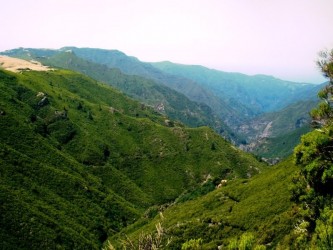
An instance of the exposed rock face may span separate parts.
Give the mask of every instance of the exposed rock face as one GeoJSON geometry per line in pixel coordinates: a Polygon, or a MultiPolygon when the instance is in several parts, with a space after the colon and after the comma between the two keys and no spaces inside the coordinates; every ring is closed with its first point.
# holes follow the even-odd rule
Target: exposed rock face
{"type": "Polygon", "coordinates": [[[165,107],[163,103],[159,103],[161,104],[156,105],[155,109],[159,112],[165,112],[165,107]]]}
{"type": "Polygon", "coordinates": [[[307,118],[303,117],[302,117],[298,119],[295,124],[295,128],[299,128],[303,126],[304,126],[304,125],[309,123],[309,120],[307,118]]]}
{"type": "Polygon", "coordinates": [[[49,102],[47,96],[44,96],[38,103],[38,107],[42,107],[48,104],[49,102]]]}

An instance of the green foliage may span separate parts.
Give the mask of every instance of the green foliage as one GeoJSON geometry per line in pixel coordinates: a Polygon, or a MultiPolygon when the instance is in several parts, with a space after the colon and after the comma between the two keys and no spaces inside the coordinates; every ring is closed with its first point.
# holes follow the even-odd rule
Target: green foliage
{"type": "Polygon", "coordinates": [[[319,126],[332,125],[333,114],[332,110],[333,100],[332,96],[333,96],[333,59],[333,50],[329,51],[331,52],[325,51],[320,52],[320,58],[317,63],[325,77],[329,78],[329,84],[318,93],[318,97],[323,101],[318,107],[311,112],[312,119],[315,126],[319,126]]]}
{"type": "Polygon", "coordinates": [[[327,207],[322,211],[321,212],[320,217],[316,222],[315,234],[313,237],[312,241],[312,245],[314,245],[318,247],[318,249],[332,249],[333,247],[333,210],[327,207]]]}
{"type": "Polygon", "coordinates": [[[182,245],[181,249],[184,250],[198,250],[202,249],[202,244],[203,240],[200,238],[198,239],[192,239],[182,244],[182,245]]]}
{"type": "Polygon", "coordinates": [[[276,137],[271,137],[265,138],[259,141],[258,145],[253,149],[252,153],[253,153],[267,159],[277,159],[281,160],[289,156],[293,153],[294,148],[299,144],[301,140],[301,136],[307,133],[311,130],[310,126],[304,124],[304,126],[295,130],[291,132],[286,133],[276,137]]]}
{"type": "Polygon", "coordinates": [[[100,249],[106,239],[137,220],[149,206],[162,204],[174,200],[187,189],[195,190],[210,175],[214,178],[224,178],[226,173],[220,169],[229,169],[230,178],[246,177],[248,172],[257,173],[265,168],[255,158],[236,149],[206,126],[192,130],[176,122],[172,128],[165,123],[165,118],[149,107],[136,102],[110,87],[80,74],[65,70],[56,70],[47,72],[26,71],[19,74],[0,71],[0,174],[1,178],[0,189],[0,225],[0,235],[3,246],[10,249],[52,248],[69,249],[100,249]],[[210,149],[213,141],[215,145],[215,150],[210,149]]]}
{"type": "Polygon", "coordinates": [[[332,215],[333,195],[332,191],[333,185],[333,154],[332,150],[333,146],[332,105],[333,53],[325,52],[321,54],[322,58],[318,63],[325,75],[330,78],[330,83],[317,95],[324,101],[311,113],[314,125],[319,128],[303,136],[300,144],[295,148],[294,153],[295,162],[300,168],[300,172],[294,179],[294,184],[292,188],[292,197],[300,207],[301,220],[294,231],[296,238],[294,244],[298,247],[304,247],[310,245],[312,249],[328,249],[332,248],[332,215]]]}
{"type": "Polygon", "coordinates": [[[297,165],[301,166],[301,171],[305,178],[307,182],[317,193],[322,194],[330,193],[331,184],[333,180],[333,168],[332,161],[333,157],[331,149],[333,146],[333,140],[332,136],[333,132],[332,128],[326,128],[319,131],[314,131],[303,136],[302,139],[301,144],[295,148],[295,160],[297,165]]]}
{"type": "Polygon", "coordinates": [[[204,195],[214,190],[216,187],[215,183],[211,180],[209,180],[200,186],[193,189],[194,190],[189,190],[185,193],[179,196],[176,201],[178,203],[184,202],[190,200],[192,200],[196,198],[204,195]]]}
{"type": "Polygon", "coordinates": [[[241,235],[240,239],[235,238],[231,239],[227,249],[234,250],[266,250],[266,247],[263,245],[256,245],[255,242],[255,238],[253,234],[249,232],[248,232],[241,235]]]}
{"type": "MultiPolygon", "coordinates": [[[[195,198],[173,204],[163,211],[164,219],[163,224],[165,229],[172,241],[167,249],[179,249],[184,243],[188,244],[193,240],[202,239],[201,245],[203,249],[215,249],[219,246],[226,250],[231,240],[236,237],[236,247],[238,247],[241,238],[244,233],[242,246],[246,247],[246,242],[251,242],[247,238],[246,232],[252,232],[254,239],[252,246],[260,249],[264,249],[266,244],[273,248],[277,246],[279,242],[284,242],[284,239],[293,229],[297,219],[293,210],[291,201],[289,199],[289,191],[288,187],[291,180],[292,176],[297,170],[290,159],[287,161],[279,164],[250,179],[228,181],[227,185],[203,195],[195,198]]],[[[142,218],[136,223],[123,230],[121,234],[118,234],[110,239],[113,243],[121,241],[121,236],[123,232],[130,238],[138,238],[141,231],[148,232],[153,231],[153,225],[157,223],[158,219],[142,218]]]]}

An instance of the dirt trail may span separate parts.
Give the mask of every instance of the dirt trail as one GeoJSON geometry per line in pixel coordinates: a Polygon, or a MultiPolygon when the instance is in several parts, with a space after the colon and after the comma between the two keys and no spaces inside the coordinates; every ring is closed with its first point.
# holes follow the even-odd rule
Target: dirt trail
{"type": "Polygon", "coordinates": [[[273,121],[269,122],[260,136],[261,138],[265,138],[269,137],[270,133],[269,129],[270,130],[272,126],[273,121]]]}

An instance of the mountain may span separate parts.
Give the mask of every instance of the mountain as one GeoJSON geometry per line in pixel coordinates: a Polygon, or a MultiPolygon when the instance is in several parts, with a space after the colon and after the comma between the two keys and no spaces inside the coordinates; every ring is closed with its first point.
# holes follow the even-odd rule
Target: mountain
{"type": "Polygon", "coordinates": [[[152,65],[168,73],[193,80],[201,86],[216,94],[222,98],[228,97],[229,101],[234,100],[240,102],[249,109],[255,111],[253,115],[248,117],[240,123],[229,124],[234,131],[237,131],[241,138],[246,138],[246,142],[239,146],[243,149],[249,151],[264,157],[275,158],[285,157],[292,153],[293,148],[299,143],[302,133],[310,132],[310,120],[309,113],[311,109],[315,107],[318,102],[317,93],[326,83],[316,85],[304,83],[298,83],[280,80],[270,76],[260,75],[250,76],[238,73],[229,73],[206,68],[201,66],[176,64],[169,62],[152,63],[152,65]]]}
{"type": "Polygon", "coordinates": [[[198,187],[204,182],[212,184],[223,179],[248,178],[267,168],[252,156],[237,149],[207,127],[190,128],[163,116],[150,107],[137,102],[111,87],[81,74],[66,70],[51,69],[47,71],[35,71],[26,66],[16,73],[0,70],[0,177],[0,201],[0,236],[3,249],[100,249],[106,238],[113,235],[142,216],[148,207],[172,202],[183,193],[198,187]]]}
{"type": "MultiPolygon", "coordinates": [[[[287,107],[300,101],[317,101],[317,91],[323,86],[305,83],[298,83],[281,80],[270,76],[262,75],[250,76],[238,73],[231,73],[214,70],[199,66],[175,64],[170,62],[152,63],[151,64],[139,61],[137,58],[126,56],[123,52],[98,49],[84,48],[66,47],[61,50],[69,50],[74,52],[78,56],[99,63],[107,65],[110,67],[118,68],[123,72],[134,75],[140,75],[160,82],[184,94],[194,101],[208,105],[220,119],[222,119],[237,135],[241,126],[256,118],[261,114],[279,111],[287,107]]],[[[274,126],[282,126],[275,122],[274,126]]],[[[242,138],[250,142],[248,137],[242,138]]],[[[259,136],[255,134],[250,136],[259,136]]]]}
{"type": "Polygon", "coordinates": [[[234,124],[239,124],[245,121],[245,117],[253,117],[253,111],[240,103],[236,100],[228,100],[229,98],[216,96],[215,93],[203,87],[196,82],[188,78],[167,73],[153,66],[149,63],[139,61],[137,58],[128,56],[120,51],[90,48],[65,47],[60,50],[74,52],[77,56],[96,63],[105,65],[112,68],[118,68],[123,72],[130,75],[137,75],[154,80],[167,86],[188,97],[189,99],[198,103],[203,103],[207,105],[231,128],[234,124]]]}
{"type": "Polygon", "coordinates": [[[267,157],[267,147],[274,147],[273,143],[290,146],[285,147],[283,155],[276,151],[270,150],[269,156],[274,158],[288,155],[299,140],[300,132],[305,130],[302,126],[309,128],[308,123],[309,119],[308,113],[317,101],[316,94],[323,85],[317,85],[285,81],[269,76],[262,75],[250,76],[238,73],[230,73],[214,70],[199,66],[175,64],[170,62],[153,63],[151,64],[140,61],[136,58],[130,57],[119,51],[87,48],[66,47],[59,50],[29,49],[17,49],[5,52],[4,54],[37,60],[49,65],[75,70],[112,85],[138,100],[155,107],[170,117],[191,126],[208,125],[243,149],[253,152],[259,155],[267,157]],[[287,134],[295,137],[287,145],[284,140],[287,134]],[[177,91],[172,91],[168,86],[177,91]]]}
{"type": "Polygon", "coordinates": [[[236,100],[257,113],[266,113],[280,110],[288,105],[300,100],[303,100],[304,93],[312,93],[316,94],[318,92],[317,85],[305,83],[298,83],[281,80],[267,75],[258,75],[250,76],[245,74],[225,72],[206,68],[202,66],[176,64],[169,62],[161,62],[159,63],[152,63],[153,66],[170,74],[187,78],[193,80],[201,86],[213,92],[218,96],[222,97],[227,96],[236,100]]]}
{"type": "MultiPolygon", "coordinates": [[[[16,49],[5,52],[4,54],[30,60],[40,61],[44,64],[69,69],[80,72],[100,81],[104,82],[113,86],[130,96],[148,105],[152,106],[158,111],[168,116],[174,120],[178,120],[187,125],[192,127],[205,126],[209,126],[229,140],[237,142],[240,140],[235,133],[231,131],[229,127],[218,117],[208,105],[198,102],[194,102],[182,94],[154,80],[136,75],[128,75],[123,73],[116,67],[112,64],[105,65],[105,61],[101,60],[97,63],[83,53],[84,59],[76,55],[78,52],[82,57],[81,53],[87,51],[92,51],[93,56],[95,49],[78,49],[72,48],[64,48],[60,50],[34,49],[16,49]]],[[[122,53],[118,51],[107,51],[112,62],[120,61],[120,65],[124,65],[122,58],[128,58],[129,61],[134,60],[135,62],[138,60],[126,56],[122,53]]],[[[95,50],[98,51],[104,52],[104,50],[95,50]]]]}

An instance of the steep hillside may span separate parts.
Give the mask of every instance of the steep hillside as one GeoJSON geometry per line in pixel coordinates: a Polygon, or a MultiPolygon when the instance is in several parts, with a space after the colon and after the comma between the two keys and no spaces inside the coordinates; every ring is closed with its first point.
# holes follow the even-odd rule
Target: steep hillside
{"type": "Polygon", "coordinates": [[[249,151],[256,155],[261,157],[265,160],[273,164],[288,156],[292,154],[294,148],[300,143],[302,135],[303,135],[311,131],[312,129],[309,125],[305,125],[301,127],[294,130],[290,132],[282,133],[281,135],[274,137],[264,137],[259,139],[255,142],[244,146],[245,151],[249,151]]]}
{"type": "Polygon", "coordinates": [[[217,249],[219,245],[223,249],[239,249],[230,247],[243,236],[251,237],[250,244],[255,245],[261,245],[262,249],[275,249],[279,244],[281,249],[287,249],[284,242],[290,238],[290,234],[297,220],[297,209],[294,209],[290,197],[289,185],[293,175],[297,170],[290,159],[248,180],[237,180],[229,181],[221,187],[204,195],[183,202],[176,202],[162,212],[162,216],[158,214],[152,219],[146,217],[125,229],[119,234],[110,239],[111,244],[118,246],[122,242],[130,242],[122,237],[126,234],[132,244],[138,244],[137,240],[140,236],[143,243],[142,232],[157,237],[155,225],[161,222],[162,229],[162,249],[181,249],[186,244],[196,241],[204,249],[217,249]],[[168,245],[168,239],[172,241],[168,245]]]}
{"type": "Polygon", "coordinates": [[[182,124],[168,120],[149,107],[134,101],[112,88],[80,74],[65,70],[37,72],[24,69],[18,73],[0,72],[0,131],[1,217],[0,237],[4,248],[15,249],[47,248],[72,249],[98,249],[106,238],[137,219],[147,207],[172,201],[185,191],[196,187],[205,180],[217,180],[253,176],[265,167],[259,163],[251,156],[235,148],[207,127],[194,129],[186,128],[182,124]]]}
{"type": "MultiPolygon", "coordinates": [[[[141,75],[158,81],[186,95],[192,100],[207,104],[221,120],[222,119],[238,136],[239,132],[243,134],[236,143],[245,142],[252,143],[254,137],[260,137],[262,131],[251,131],[254,133],[242,133],[242,125],[246,126],[253,122],[261,119],[258,114],[276,111],[275,112],[301,101],[316,101],[317,92],[323,85],[315,85],[311,84],[290,82],[263,75],[252,76],[236,73],[229,73],[210,69],[200,66],[192,66],[175,64],[167,62],[150,64],[141,62],[137,59],[133,57],[129,57],[118,51],[112,51],[97,49],[67,47],[62,50],[69,49],[74,52],[80,57],[121,69],[124,72],[131,74],[141,75]]],[[[273,137],[280,136],[287,132],[293,132],[285,129],[279,130],[287,124],[277,119],[272,125],[273,137]],[[276,131],[281,133],[274,134],[276,131]]],[[[299,116],[294,111],[292,122],[304,119],[304,107],[302,107],[299,116]]],[[[310,108],[305,112],[312,110],[308,104],[305,106],[310,108]]]]}

